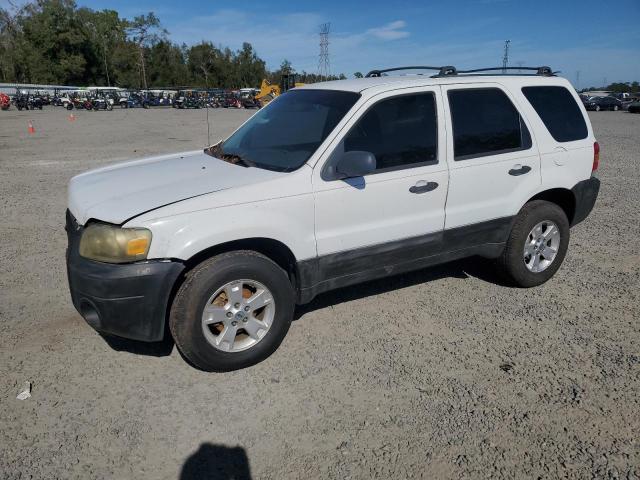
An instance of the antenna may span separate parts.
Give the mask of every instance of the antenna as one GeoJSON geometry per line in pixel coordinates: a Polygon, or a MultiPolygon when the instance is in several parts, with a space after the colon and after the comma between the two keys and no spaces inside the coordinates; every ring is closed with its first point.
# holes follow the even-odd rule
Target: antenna
{"type": "Polygon", "coordinates": [[[318,74],[321,81],[327,80],[330,75],[330,66],[328,44],[329,46],[329,41],[330,23],[325,23],[320,26],[320,50],[318,68],[318,74]]]}
{"type": "Polygon", "coordinates": [[[206,113],[207,129],[207,147],[211,147],[210,135],[210,131],[209,112],[209,101],[207,100],[205,104],[206,113]]]}
{"type": "Polygon", "coordinates": [[[503,73],[506,73],[506,70],[508,66],[509,56],[509,50],[510,40],[506,40],[505,43],[504,47],[503,64],[503,73]]]}

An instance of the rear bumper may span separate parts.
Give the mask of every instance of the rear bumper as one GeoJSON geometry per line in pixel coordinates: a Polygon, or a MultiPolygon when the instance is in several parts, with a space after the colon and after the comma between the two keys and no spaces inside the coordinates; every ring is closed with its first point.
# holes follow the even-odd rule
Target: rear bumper
{"type": "Polygon", "coordinates": [[[166,311],[170,296],[176,280],[185,267],[182,263],[169,261],[151,261],[119,265],[96,262],[84,258],[79,255],[78,249],[82,228],[78,228],[73,217],[67,214],[67,229],[69,240],[67,252],[67,270],[71,297],[75,307],[89,325],[99,332],[140,341],[159,341],[163,339],[166,311]]]}
{"type": "Polygon", "coordinates": [[[590,179],[582,181],[576,184],[572,189],[576,202],[575,211],[571,225],[573,226],[584,220],[591,212],[595,204],[600,188],[600,180],[595,177],[591,177],[590,179]]]}

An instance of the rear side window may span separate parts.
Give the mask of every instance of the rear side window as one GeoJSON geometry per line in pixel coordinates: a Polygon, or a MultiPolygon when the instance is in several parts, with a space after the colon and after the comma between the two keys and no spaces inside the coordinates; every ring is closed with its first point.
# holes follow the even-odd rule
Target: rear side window
{"type": "Polygon", "coordinates": [[[523,87],[522,92],[538,114],[549,132],[557,142],[566,142],[584,139],[588,136],[587,126],[583,116],[573,96],[565,87],[557,86],[537,86],[533,87],[523,87]]]}
{"type": "Polygon", "coordinates": [[[456,161],[503,153],[529,149],[532,144],[529,132],[518,111],[503,91],[495,87],[485,89],[472,89],[450,90],[448,94],[453,126],[454,146],[454,157],[456,161]]]}
{"type": "Polygon", "coordinates": [[[382,100],[369,109],[344,138],[344,152],[361,150],[373,153],[376,158],[377,172],[434,164],[438,163],[437,154],[437,120],[435,99],[433,93],[420,93],[400,96],[382,100]]]}

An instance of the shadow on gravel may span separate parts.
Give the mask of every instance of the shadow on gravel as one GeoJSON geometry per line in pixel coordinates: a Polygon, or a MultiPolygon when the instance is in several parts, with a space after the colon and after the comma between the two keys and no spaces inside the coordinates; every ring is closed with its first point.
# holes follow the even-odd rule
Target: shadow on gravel
{"type": "Polygon", "coordinates": [[[209,443],[203,443],[196,452],[189,456],[185,462],[180,473],[179,480],[251,480],[251,476],[249,462],[245,449],[241,447],[227,447],[223,445],[216,445],[209,443]]]}
{"type": "Polygon", "coordinates": [[[471,257],[466,259],[456,261],[412,272],[389,277],[335,290],[321,294],[308,304],[297,307],[295,313],[294,320],[298,320],[307,313],[341,303],[376,295],[445,278],[454,278],[465,279],[472,277],[501,286],[509,287],[495,272],[490,260],[478,257],[471,257]]]}
{"type": "Polygon", "coordinates": [[[170,355],[174,346],[173,340],[170,334],[165,334],[164,339],[160,342],[142,342],[113,336],[101,335],[102,337],[109,346],[116,351],[123,351],[140,355],[161,357],[170,355]]]}

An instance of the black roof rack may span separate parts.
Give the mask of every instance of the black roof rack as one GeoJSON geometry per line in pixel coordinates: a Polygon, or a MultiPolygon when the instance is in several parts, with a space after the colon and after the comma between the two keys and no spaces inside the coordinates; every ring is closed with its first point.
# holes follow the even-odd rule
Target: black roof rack
{"type": "Polygon", "coordinates": [[[367,73],[365,77],[381,77],[384,73],[396,71],[411,70],[434,70],[439,72],[431,77],[441,77],[454,76],[460,74],[473,74],[485,72],[501,71],[506,72],[507,70],[530,71],[536,71],[535,75],[548,76],[555,76],[556,73],[549,66],[529,67],[520,66],[516,67],[493,67],[465,70],[459,70],[452,66],[409,66],[405,67],[401,67],[373,70],[367,73]]]}
{"type": "Polygon", "coordinates": [[[466,70],[458,70],[457,74],[458,73],[463,74],[467,74],[484,72],[497,71],[516,70],[535,71],[537,75],[548,76],[552,76],[558,72],[553,72],[551,68],[547,66],[533,67],[529,67],[519,66],[517,67],[492,67],[476,69],[466,70]]]}
{"type": "Polygon", "coordinates": [[[439,72],[438,75],[439,76],[455,75],[457,72],[455,67],[451,66],[408,66],[406,67],[400,67],[385,69],[377,70],[373,70],[367,73],[365,77],[367,78],[374,77],[380,77],[384,73],[395,71],[410,70],[434,70],[439,72]]]}

